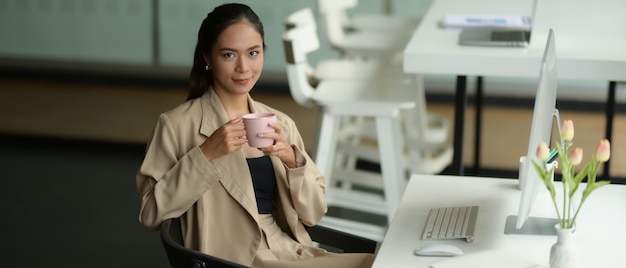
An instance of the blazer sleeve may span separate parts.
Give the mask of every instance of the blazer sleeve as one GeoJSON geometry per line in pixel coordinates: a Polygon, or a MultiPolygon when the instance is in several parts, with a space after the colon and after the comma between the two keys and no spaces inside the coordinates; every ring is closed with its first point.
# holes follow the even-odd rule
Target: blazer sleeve
{"type": "Polygon", "coordinates": [[[140,206],[139,221],[148,229],[154,231],[158,229],[163,221],[169,218],[178,217],[187,211],[200,197],[206,191],[220,181],[216,170],[203,155],[199,147],[195,146],[188,150],[181,145],[180,138],[176,136],[174,129],[166,114],[161,114],[155,128],[153,136],[148,144],[144,160],[136,176],[136,182],[140,206]]]}
{"type": "Polygon", "coordinates": [[[302,165],[299,167],[290,169],[285,165],[287,169],[287,183],[290,194],[291,201],[298,215],[299,220],[305,225],[312,226],[316,224],[324,215],[327,211],[327,205],[325,199],[325,194],[326,182],[324,177],[308,154],[306,153],[303,140],[294,122],[289,119],[289,134],[291,138],[292,144],[296,154],[296,161],[302,165]]]}

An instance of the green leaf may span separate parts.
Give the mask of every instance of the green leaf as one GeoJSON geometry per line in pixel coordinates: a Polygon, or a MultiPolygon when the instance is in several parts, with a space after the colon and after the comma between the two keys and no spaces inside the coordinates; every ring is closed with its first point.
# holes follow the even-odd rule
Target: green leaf
{"type": "Polygon", "coordinates": [[[545,170],[544,166],[539,164],[534,160],[532,160],[532,162],[536,170],[539,174],[539,176],[543,179],[546,175],[547,171],[545,170]]]}
{"type": "Polygon", "coordinates": [[[589,161],[590,169],[589,167],[587,178],[588,176],[588,182],[589,184],[593,184],[596,180],[597,171],[598,167],[597,163],[594,158],[593,155],[590,162],[589,161]]]}
{"type": "Polygon", "coordinates": [[[549,172],[544,169],[544,167],[533,160],[532,162],[535,168],[539,174],[541,179],[546,187],[549,191],[553,200],[555,199],[556,195],[555,187],[554,186],[552,182],[552,178],[554,173],[554,168],[550,169],[550,171],[549,172]]]}
{"type": "Polygon", "coordinates": [[[587,186],[583,192],[583,199],[587,196],[589,195],[595,190],[603,186],[610,184],[610,181],[597,181],[599,182],[589,183],[588,182],[587,186]]]}
{"type": "Polygon", "coordinates": [[[569,194],[571,198],[574,194],[575,194],[579,187],[583,179],[588,175],[588,171],[590,168],[591,162],[586,164],[580,172],[575,175],[570,186],[570,192],[569,194]]]}
{"type": "Polygon", "coordinates": [[[553,183],[551,179],[554,173],[554,169],[552,169],[551,168],[549,177],[545,177],[547,178],[543,180],[546,187],[549,191],[552,199],[555,200],[556,196],[556,191],[553,183]]]}
{"type": "Polygon", "coordinates": [[[561,164],[562,173],[562,177],[561,179],[564,184],[571,188],[573,179],[571,175],[572,173],[573,168],[569,161],[569,159],[567,153],[567,145],[565,148],[561,147],[560,143],[557,142],[556,145],[559,157],[561,164]]]}

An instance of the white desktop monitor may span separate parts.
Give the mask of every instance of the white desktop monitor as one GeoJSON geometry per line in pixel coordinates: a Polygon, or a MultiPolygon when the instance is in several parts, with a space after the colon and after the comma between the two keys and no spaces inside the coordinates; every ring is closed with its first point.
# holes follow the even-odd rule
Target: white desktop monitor
{"type": "Polygon", "coordinates": [[[553,234],[554,230],[553,226],[559,221],[552,219],[529,217],[538,192],[545,188],[545,187],[531,161],[538,161],[536,154],[537,147],[542,140],[549,144],[552,138],[553,120],[553,116],[557,117],[557,124],[560,128],[560,121],[556,107],[557,85],[557,61],[555,39],[553,30],[550,29],[541,65],[533,112],[530,135],[526,154],[525,163],[521,163],[519,176],[521,192],[518,214],[507,218],[505,233],[510,234],[553,234]]]}

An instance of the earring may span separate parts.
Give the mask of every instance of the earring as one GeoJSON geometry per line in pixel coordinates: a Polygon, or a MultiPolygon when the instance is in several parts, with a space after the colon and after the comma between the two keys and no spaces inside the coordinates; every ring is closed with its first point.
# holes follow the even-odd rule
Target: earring
{"type": "Polygon", "coordinates": [[[206,69],[207,71],[211,69],[212,68],[208,65],[206,65],[205,67],[205,71],[206,69]]]}

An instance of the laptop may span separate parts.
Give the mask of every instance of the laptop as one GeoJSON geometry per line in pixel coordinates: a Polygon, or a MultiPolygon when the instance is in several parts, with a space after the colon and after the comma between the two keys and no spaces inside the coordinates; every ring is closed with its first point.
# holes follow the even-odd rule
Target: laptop
{"type": "MultiPolygon", "coordinates": [[[[522,29],[505,29],[489,27],[483,27],[467,28],[461,31],[459,38],[459,45],[476,46],[510,47],[525,47],[529,45],[531,36],[532,24],[530,28],[522,29]]],[[[532,23],[536,11],[537,1],[535,0],[533,4],[533,13],[531,17],[528,17],[528,24],[532,23]]]]}
{"type": "Polygon", "coordinates": [[[507,30],[485,29],[465,29],[460,33],[459,40],[459,45],[478,46],[510,47],[525,47],[529,45],[530,41],[530,30],[507,30]]]}

